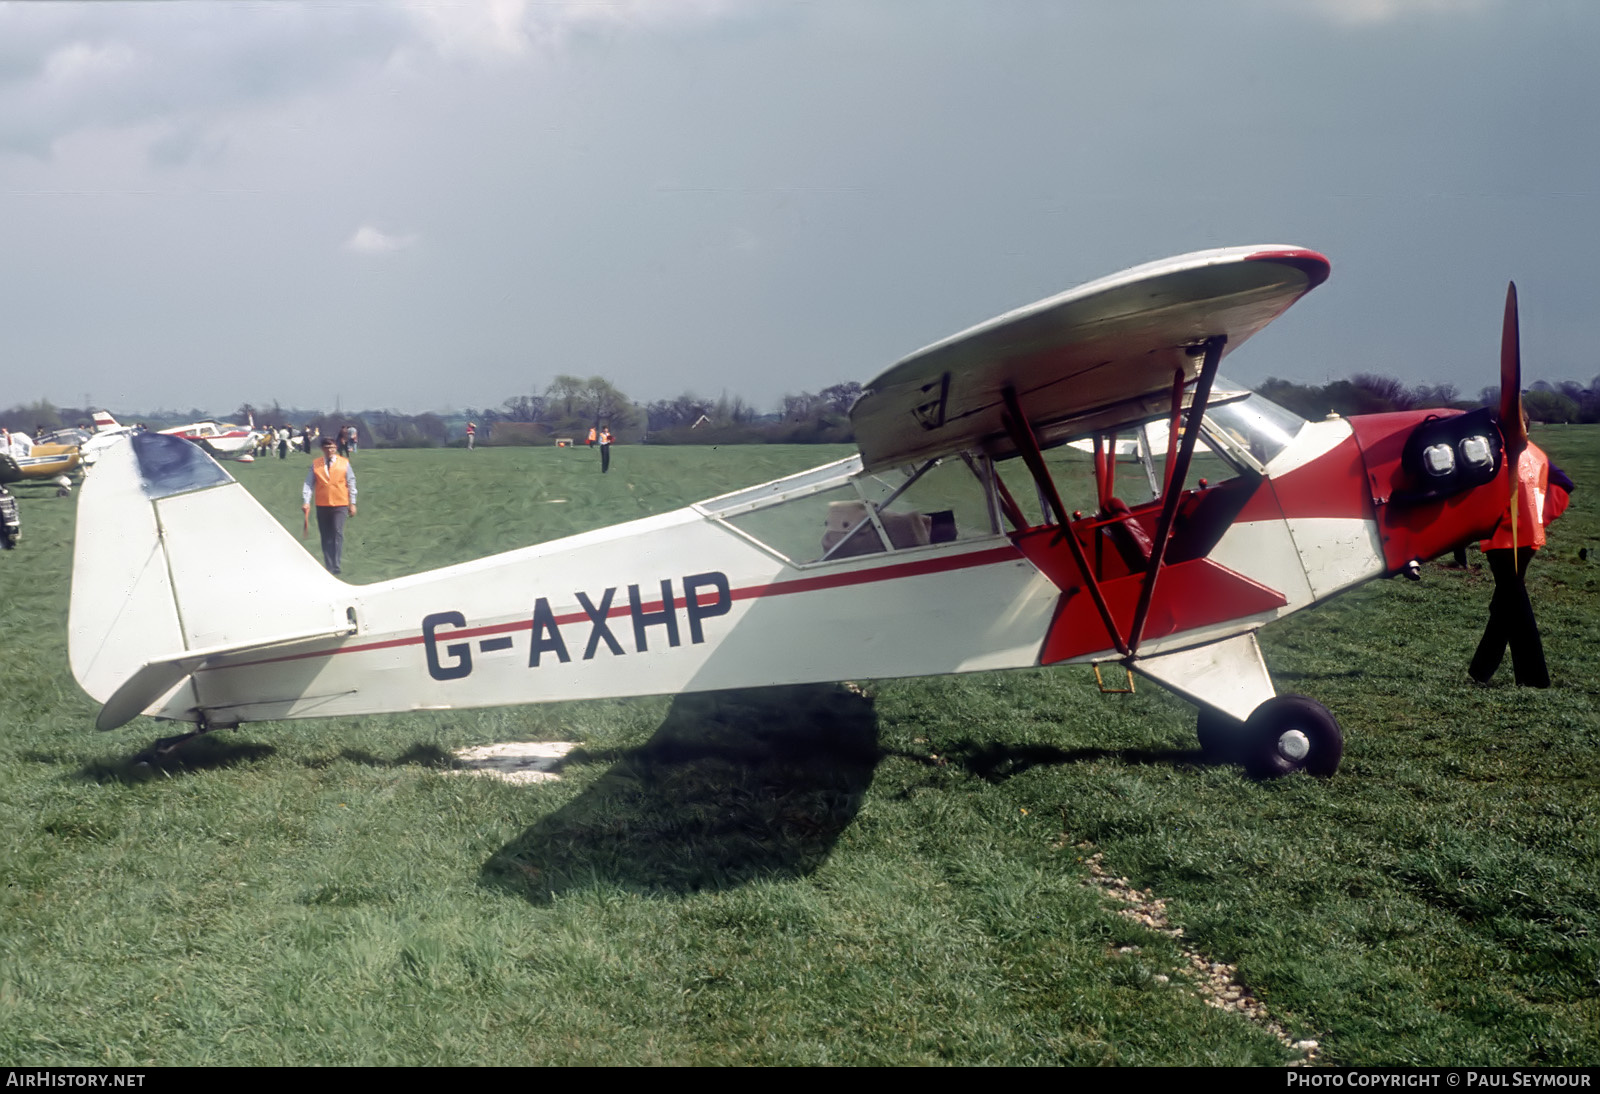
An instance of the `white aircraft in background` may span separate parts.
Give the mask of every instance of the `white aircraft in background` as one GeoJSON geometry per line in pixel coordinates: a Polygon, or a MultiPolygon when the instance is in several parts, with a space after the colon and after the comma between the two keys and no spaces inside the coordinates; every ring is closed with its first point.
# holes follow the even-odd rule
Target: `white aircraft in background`
{"type": "Polygon", "coordinates": [[[253,421],[244,426],[207,420],[163,429],[159,433],[182,437],[198,445],[215,458],[251,462],[262,435],[254,428],[253,421]]]}
{"type": "MultiPolygon", "coordinates": [[[[1276,694],[1255,636],[1258,628],[1371,578],[1399,573],[1494,529],[1508,498],[1504,437],[1491,411],[1387,414],[1312,423],[1217,378],[1221,360],[1329,275],[1324,256],[1292,246],[1209,250],[1137,267],[1004,315],[913,354],[873,381],[851,411],[860,452],[820,468],[636,521],[396,580],[355,587],[330,576],[218,463],[170,436],[137,434],[107,453],[81,495],[70,617],[70,664],[83,689],[103,704],[96,725],[109,730],[143,713],[196,727],[155,747],[246,721],[358,715],[1083,663],[1140,673],[1200,706],[1201,740],[1237,748],[1255,774],[1333,773],[1344,748],[1337,720],[1313,699],[1276,694]],[[1141,446],[1145,474],[1117,483],[1116,443],[1152,421],[1164,423],[1165,452],[1141,446]],[[1089,459],[1060,445],[1088,437],[1089,459]],[[1201,437],[1212,453],[1193,465],[1201,437]]],[[[1516,372],[1501,379],[1515,411],[1516,372]]]]}
{"type": "Polygon", "coordinates": [[[93,418],[94,431],[79,447],[83,463],[92,467],[102,453],[121,437],[139,431],[142,427],[135,425],[121,425],[107,410],[94,411],[93,418]]]}

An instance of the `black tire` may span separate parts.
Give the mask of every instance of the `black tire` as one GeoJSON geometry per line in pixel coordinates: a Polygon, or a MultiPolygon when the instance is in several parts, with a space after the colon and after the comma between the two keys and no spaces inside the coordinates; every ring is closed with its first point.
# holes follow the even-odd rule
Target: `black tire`
{"type": "Polygon", "coordinates": [[[1214,708],[1200,707],[1197,714],[1196,735],[1206,760],[1215,763],[1232,763],[1240,759],[1247,736],[1244,723],[1214,708]]]}
{"type": "Polygon", "coordinates": [[[1322,777],[1334,775],[1342,758],[1343,736],[1336,719],[1323,705],[1305,696],[1283,694],[1259,705],[1246,722],[1245,739],[1248,743],[1247,769],[1254,778],[1274,778],[1300,771],[1322,777]]]}

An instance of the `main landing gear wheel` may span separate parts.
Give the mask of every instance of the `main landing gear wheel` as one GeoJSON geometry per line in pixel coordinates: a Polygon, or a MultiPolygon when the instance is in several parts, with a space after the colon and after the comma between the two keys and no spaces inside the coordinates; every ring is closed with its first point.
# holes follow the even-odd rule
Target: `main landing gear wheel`
{"type": "Polygon", "coordinates": [[[1300,771],[1323,777],[1330,776],[1336,771],[1342,757],[1343,737],[1337,721],[1323,705],[1305,696],[1283,695],[1266,701],[1256,708],[1245,724],[1246,768],[1254,778],[1272,778],[1300,771]]]}

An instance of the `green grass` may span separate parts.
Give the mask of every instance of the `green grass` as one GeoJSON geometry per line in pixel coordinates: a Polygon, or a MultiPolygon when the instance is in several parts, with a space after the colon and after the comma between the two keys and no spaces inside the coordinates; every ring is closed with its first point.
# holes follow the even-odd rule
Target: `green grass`
{"type": "MultiPolygon", "coordinates": [[[[1529,575],[1557,687],[1548,692],[1465,686],[1465,669],[1491,594],[1487,569],[1426,569],[1423,583],[1377,582],[1262,633],[1280,688],[1323,700],[1346,726],[1346,762],[1336,778],[1252,783],[1235,768],[1201,763],[1188,706],[1157,691],[1101,697],[1085,668],[870,683],[865,697],[834,686],[360,719],[257,724],[204,739],[146,775],[128,759],[169,727],[144,719],[102,735],[65,662],[73,502],[23,491],[24,548],[0,557],[0,1061],[13,1064],[516,1063],[1283,1063],[1290,1054],[1258,1027],[1204,1004],[1182,986],[1178,943],[1123,918],[1088,880],[1087,854],[1164,899],[1188,946],[1230,963],[1292,1035],[1322,1041],[1324,1060],[1350,1064],[1591,1063],[1600,1056],[1600,681],[1597,614],[1600,538],[1600,430],[1568,427],[1536,436],[1581,488],[1529,575]],[[449,750],[513,738],[578,741],[562,781],[523,788],[449,773],[449,750]]],[[[361,512],[348,528],[346,578],[375,581],[654,512],[839,456],[838,448],[619,448],[606,477],[589,450],[366,451],[357,458],[361,512]]],[[[301,459],[234,470],[298,536],[301,459]]]]}

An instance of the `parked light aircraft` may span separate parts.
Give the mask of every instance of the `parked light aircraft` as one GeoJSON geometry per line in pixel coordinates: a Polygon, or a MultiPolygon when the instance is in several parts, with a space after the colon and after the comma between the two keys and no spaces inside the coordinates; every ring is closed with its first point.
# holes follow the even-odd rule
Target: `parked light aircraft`
{"type": "MultiPolygon", "coordinates": [[[[1221,360],[1329,275],[1327,259],[1302,247],[1258,246],[1199,252],[1134,268],[1001,316],[915,353],[872,381],[851,412],[860,452],[842,461],[657,516],[397,580],[352,587],[329,575],[215,461],[175,438],[140,433],[106,453],[80,500],[70,624],[71,667],[84,690],[103,704],[96,725],[109,730],[142,713],[195,724],[193,734],[246,721],[367,714],[1083,663],[1141,674],[1199,705],[1202,741],[1229,744],[1257,774],[1333,773],[1344,748],[1337,720],[1314,699],[1276,694],[1255,636],[1259,627],[1373,577],[1415,572],[1418,563],[1493,530],[1507,502],[1506,441],[1491,411],[1402,413],[1310,422],[1217,378],[1221,360]],[[1143,472],[1117,482],[1116,442],[1149,422],[1163,422],[1164,456],[1143,445],[1143,472]],[[1089,437],[1088,455],[1065,443],[1089,437]]],[[[1511,371],[1502,384],[1514,399],[1520,379],[1511,371]]]]}
{"type": "Polygon", "coordinates": [[[253,423],[244,426],[207,420],[173,427],[159,431],[164,434],[182,437],[198,445],[215,458],[249,462],[254,459],[254,454],[260,440],[260,433],[254,428],[253,423]]]}
{"type": "Polygon", "coordinates": [[[39,481],[52,480],[77,469],[82,461],[76,445],[49,443],[37,444],[25,433],[8,433],[0,439],[0,485],[26,481],[39,481]]]}
{"type": "Polygon", "coordinates": [[[83,462],[92,467],[99,457],[100,453],[113,444],[121,436],[141,430],[144,427],[137,425],[122,425],[108,411],[100,410],[93,413],[94,432],[80,447],[83,462]]]}

